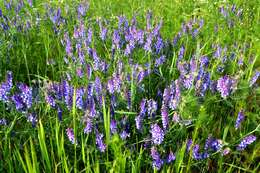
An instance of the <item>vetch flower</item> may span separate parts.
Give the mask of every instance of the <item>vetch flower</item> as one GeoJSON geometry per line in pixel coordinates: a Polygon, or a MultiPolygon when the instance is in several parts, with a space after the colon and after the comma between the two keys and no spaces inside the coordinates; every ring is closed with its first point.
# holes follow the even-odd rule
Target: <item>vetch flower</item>
{"type": "Polygon", "coordinates": [[[3,126],[7,125],[7,120],[5,118],[1,118],[0,121],[0,125],[5,125],[3,126]]]}
{"type": "Polygon", "coordinates": [[[178,54],[178,58],[177,62],[181,61],[183,59],[185,51],[185,47],[182,45],[180,49],[178,54]]]}
{"type": "Polygon", "coordinates": [[[143,119],[142,115],[139,115],[135,117],[136,127],[138,130],[142,130],[142,125],[143,119]]]}
{"type": "Polygon", "coordinates": [[[85,93],[84,94],[84,89],[83,88],[79,88],[77,89],[76,90],[76,107],[81,110],[83,110],[84,106],[83,98],[85,93]]]}
{"type": "Polygon", "coordinates": [[[250,136],[247,136],[244,138],[242,140],[238,146],[237,145],[237,150],[240,151],[244,150],[248,145],[252,143],[256,140],[256,136],[252,135],[248,135],[250,136]]]}
{"type": "Polygon", "coordinates": [[[98,132],[97,130],[96,132],[96,143],[97,147],[100,152],[105,152],[106,148],[106,146],[104,142],[103,141],[103,134],[98,132]]]}
{"type": "Polygon", "coordinates": [[[130,137],[130,133],[129,133],[125,130],[123,130],[120,134],[121,139],[125,140],[127,137],[130,137]]]}
{"type": "Polygon", "coordinates": [[[77,144],[77,140],[75,138],[74,133],[72,128],[67,128],[66,131],[67,136],[69,140],[72,144],[77,144]]]}
{"type": "Polygon", "coordinates": [[[250,87],[252,87],[256,82],[260,76],[260,71],[257,71],[251,79],[250,82],[250,87]]]}
{"type": "Polygon", "coordinates": [[[235,129],[238,129],[240,126],[245,117],[244,113],[241,109],[241,111],[239,111],[236,121],[235,125],[235,129]]]}
{"type": "Polygon", "coordinates": [[[6,81],[0,84],[0,101],[6,102],[6,104],[9,100],[10,91],[11,91],[13,85],[12,83],[13,81],[12,72],[8,71],[6,77],[6,81]]]}
{"type": "Polygon", "coordinates": [[[149,116],[152,117],[155,113],[157,110],[157,105],[156,101],[155,101],[152,99],[151,99],[147,101],[147,111],[149,116]]]}
{"type": "Polygon", "coordinates": [[[189,152],[191,148],[193,143],[192,139],[188,139],[186,144],[186,148],[187,152],[189,152]]]}
{"type": "Polygon", "coordinates": [[[164,135],[165,135],[163,130],[162,130],[158,124],[153,124],[151,125],[151,129],[150,131],[152,135],[152,139],[153,143],[158,145],[162,143],[164,139],[164,135]]]}
{"type": "Polygon", "coordinates": [[[118,30],[114,30],[113,37],[112,39],[113,43],[112,48],[115,49],[120,49],[120,42],[121,38],[119,34],[119,31],[118,30]]]}
{"type": "Polygon", "coordinates": [[[85,121],[86,125],[84,129],[84,133],[86,134],[90,134],[92,131],[93,127],[93,123],[91,118],[87,117],[86,119],[86,123],[85,121]]]}
{"type": "Polygon", "coordinates": [[[38,121],[37,117],[35,113],[32,113],[27,116],[27,121],[32,123],[32,126],[35,127],[37,122],[38,122],[38,121]]]}
{"type": "Polygon", "coordinates": [[[161,65],[166,61],[165,56],[166,55],[163,55],[161,56],[155,60],[155,67],[159,67],[161,65]]]}
{"type": "Polygon", "coordinates": [[[52,98],[54,97],[48,94],[45,96],[45,100],[47,104],[48,104],[53,108],[55,108],[56,107],[56,103],[54,98],[52,98]]]}
{"type": "Polygon", "coordinates": [[[171,150],[167,157],[166,162],[169,163],[173,162],[176,158],[173,152],[171,150]]]}
{"type": "Polygon", "coordinates": [[[111,120],[110,125],[110,130],[112,134],[118,133],[117,132],[117,124],[116,120],[111,120]]]}
{"type": "Polygon", "coordinates": [[[62,121],[62,110],[59,106],[57,111],[58,113],[58,117],[59,121],[62,121]]]}
{"type": "Polygon", "coordinates": [[[159,54],[162,49],[164,45],[163,39],[159,36],[158,35],[157,40],[155,44],[155,49],[157,54],[159,54]]]}
{"type": "Polygon", "coordinates": [[[147,36],[146,41],[144,45],[144,50],[148,52],[151,52],[152,50],[151,46],[152,44],[153,39],[152,34],[153,33],[151,33],[147,36]]]}
{"type": "Polygon", "coordinates": [[[159,153],[154,146],[153,148],[152,146],[151,151],[151,156],[153,160],[153,163],[152,164],[154,169],[160,170],[163,164],[163,160],[160,158],[160,154],[159,153]]]}
{"type": "Polygon", "coordinates": [[[225,98],[233,91],[235,83],[235,80],[226,75],[222,77],[218,80],[217,87],[217,89],[221,94],[222,97],[225,98]]]}
{"type": "Polygon", "coordinates": [[[164,104],[161,109],[162,122],[164,130],[168,128],[169,123],[168,112],[167,108],[164,104]]]}

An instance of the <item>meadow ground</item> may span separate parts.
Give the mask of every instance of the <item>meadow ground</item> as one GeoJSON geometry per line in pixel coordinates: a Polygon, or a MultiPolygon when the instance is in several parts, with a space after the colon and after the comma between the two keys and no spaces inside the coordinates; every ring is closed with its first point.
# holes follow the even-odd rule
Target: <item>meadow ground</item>
{"type": "Polygon", "coordinates": [[[260,1],[256,0],[245,1],[241,0],[230,1],[152,0],[92,0],[86,1],[58,0],[49,1],[39,0],[1,0],[0,5],[0,172],[156,172],[260,172],[260,150],[259,134],[260,126],[260,1]]]}

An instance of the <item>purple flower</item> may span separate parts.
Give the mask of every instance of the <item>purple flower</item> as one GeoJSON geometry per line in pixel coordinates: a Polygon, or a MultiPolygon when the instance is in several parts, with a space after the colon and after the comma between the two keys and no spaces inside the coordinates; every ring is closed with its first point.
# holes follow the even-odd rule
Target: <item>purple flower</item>
{"type": "Polygon", "coordinates": [[[185,51],[185,47],[182,45],[179,51],[178,56],[178,62],[182,60],[184,56],[185,51]]]}
{"type": "Polygon", "coordinates": [[[160,127],[160,126],[156,124],[152,124],[151,127],[151,131],[150,131],[152,135],[152,139],[153,143],[158,145],[162,143],[164,139],[164,132],[160,127]]]}
{"type": "Polygon", "coordinates": [[[204,148],[204,150],[208,150],[210,147],[212,143],[213,139],[211,135],[210,134],[206,140],[204,148]]]}
{"type": "Polygon", "coordinates": [[[163,23],[162,18],[159,23],[156,25],[151,33],[153,36],[154,37],[156,37],[161,33],[159,32],[161,28],[163,23]]]}
{"type": "Polygon", "coordinates": [[[5,118],[1,118],[0,121],[0,125],[5,125],[3,126],[7,125],[7,120],[5,118]]]}
{"type": "Polygon", "coordinates": [[[159,67],[161,65],[166,61],[165,56],[166,55],[162,55],[162,56],[156,59],[155,62],[155,67],[159,67]]]}
{"type": "Polygon", "coordinates": [[[67,128],[66,131],[66,133],[70,142],[73,144],[77,144],[77,142],[74,136],[74,133],[72,128],[67,128]]]}
{"type": "Polygon", "coordinates": [[[59,121],[62,121],[62,110],[59,106],[58,108],[58,112],[57,110],[58,114],[58,117],[59,121]]]}
{"type": "Polygon", "coordinates": [[[189,152],[192,146],[193,141],[191,140],[193,139],[188,139],[186,144],[186,148],[187,152],[189,152]]]}
{"type": "Polygon", "coordinates": [[[131,97],[132,97],[131,90],[126,89],[125,94],[125,95],[127,102],[127,109],[130,110],[132,106],[131,97]]]}
{"type": "Polygon", "coordinates": [[[149,116],[154,115],[157,110],[157,105],[156,101],[155,101],[152,99],[151,99],[147,101],[147,111],[149,116]]]}
{"type": "Polygon", "coordinates": [[[152,50],[151,46],[152,44],[153,36],[152,38],[152,33],[151,33],[147,36],[146,41],[144,45],[144,50],[148,52],[151,52],[152,50]]]}
{"type": "Polygon", "coordinates": [[[50,95],[47,94],[45,97],[45,99],[46,103],[50,105],[53,109],[54,108],[56,107],[56,103],[54,98],[50,95]]]}
{"type": "Polygon", "coordinates": [[[193,81],[194,77],[193,74],[189,74],[185,76],[184,75],[183,81],[183,85],[186,89],[190,89],[193,85],[193,81]]]}
{"type": "Polygon", "coordinates": [[[240,126],[242,121],[244,120],[245,116],[243,111],[242,110],[240,111],[239,112],[236,120],[235,127],[237,130],[240,126]]]}
{"type": "Polygon", "coordinates": [[[167,163],[169,163],[173,162],[176,158],[173,152],[171,150],[167,157],[167,161],[166,159],[167,163]]]}
{"type": "Polygon", "coordinates": [[[114,83],[113,79],[109,79],[111,80],[108,80],[107,84],[107,88],[110,94],[113,94],[115,92],[114,87],[114,83]]]}
{"type": "Polygon", "coordinates": [[[113,46],[111,46],[115,49],[116,47],[116,49],[120,49],[120,43],[121,37],[120,39],[119,31],[118,30],[114,30],[112,41],[113,41],[113,46]]]}
{"type": "Polygon", "coordinates": [[[180,32],[174,37],[173,42],[173,46],[176,46],[178,41],[181,37],[181,32],[180,32]]]}
{"type": "Polygon", "coordinates": [[[92,28],[89,28],[87,34],[87,42],[89,46],[92,42],[93,33],[92,28]]]}
{"type": "Polygon", "coordinates": [[[105,152],[106,148],[106,146],[104,142],[103,141],[103,134],[98,132],[97,130],[96,133],[96,144],[100,152],[105,152]]]}
{"type": "Polygon", "coordinates": [[[69,37],[68,33],[65,33],[64,36],[66,44],[65,47],[66,52],[67,56],[72,57],[73,55],[73,48],[69,37]]]}
{"type": "MultiPolygon", "coordinates": [[[[84,74],[82,68],[77,68],[76,72],[78,77],[81,78],[82,78],[84,74]]],[[[84,64],[83,62],[82,64],[84,64]]]]}
{"type": "Polygon", "coordinates": [[[207,56],[202,56],[200,59],[200,66],[203,67],[208,67],[209,63],[209,60],[207,56]]]}
{"type": "Polygon", "coordinates": [[[210,73],[203,70],[203,68],[200,68],[200,71],[197,77],[196,85],[195,86],[196,92],[198,95],[203,97],[203,95],[204,97],[206,92],[210,87],[211,82],[210,77],[210,73]]]}
{"type": "Polygon", "coordinates": [[[225,148],[222,152],[222,156],[228,155],[230,152],[231,151],[230,148],[225,148]]]}
{"type": "Polygon", "coordinates": [[[250,87],[252,87],[256,82],[260,76],[260,71],[257,71],[251,79],[250,82],[250,87]]]}
{"type": "Polygon", "coordinates": [[[167,129],[169,124],[168,111],[166,106],[164,104],[161,109],[162,120],[163,128],[166,129],[167,129]]]}
{"type": "Polygon", "coordinates": [[[175,81],[170,87],[171,89],[171,97],[169,103],[169,107],[174,110],[177,108],[179,103],[181,99],[181,96],[180,83],[178,79],[176,80],[175,81]]]}
{"type": "Polygon", "coordinates": [[[82,16],[83,18],[86,14],[87,9],[88,11],[89,5],[86,1],[85,3],[79,4],[78,8],[77,9],[78,13],[78,17],[82,16]]]}
{"type": "Polygon", "coordinates": [[[59,7],[56,12],[55,14],[55,12],[52,8],[50,11],[50,19],[53,23],[54,24],[58,24],[58,23],[61,18],[61,10],[59,7]]]}
{"type": "Polygon", "coordinates": [[[30,7],[32,7],[33,3],[32,4],[32,0],[27,0],[30,7]]]}
{"type": "Polygon", "coordinates": [[[122,81],[121,80],[119,75],[114,75],[114,77],[112,79],[108,80],[107,84],[107,88],[110,94],[114,94],[114,92],[115,92],[119,93],[120,91],[122,81]]]}
{"type": "Polygon", "coordinates": [[[87,64],[86,67],[86,71],[88,79],[91,79],[92,73],[92,69],[91,65],[87,64]]]}
{"type": "Polygon", "coordinates": [[[107,30],[108,32],[107,28],[103,27],[102,26],[100,33],[100,37],[102,41],[105,41],[106,40],[107,30]]]}
{"type": "Polygon", "coordinates": [[[211,145],[212,146],[210,146],[213,151],[217,151],[221,150],[221,149],[223,146],[223,141],[218,139],[214,139],[216,140],[212,140],[211,145]]]}
{"type": "Polygon", "coordinates": [[[19,84],[18,87],[20,90],[21,91],[20,96],[21,97],[23,102],[27,107],[28,108],[30,108],[32,105],[32,88],[27,86],[28,85],[23,84],[19,84]]]}
{"type": "Polygon", "coordinates": [[[136,127],[138,130],[142,130],[142,125],[143,117],[140,115],[139,115],[135,117],[136,127]]]}
{"type": "Polygon", "coordinates": [[[72,105],[72,101],[73,89],[69,84],[68,82],[64,80],[63,83],[63,92],[65,100],[66,105],[69,110],[70,110],[70,109],[72,105]]]}
{"type": "Polygon", "coordinates": [[[197,144],[195,145],[194,145],[192,153],[192,155],[195,160],[199,160],[208,158],[209,156],[209,154],[205,152],[203,153],[199,153],[199,145],[197,144]]]}
{"type": "Polygon", "coordinates": [[[248,135],[250,136],[247,136],[244,138],[243,139],[237,147],[237,150],[240,151],[244,150],[249,144],[253,143],[256,139],[257,138],[253,135],[248,135]]]}
{"type": "Polygon", "coordinates": [[[155,49],[157,54],[160,53],[160,52],[164,45],[163,39],[159,36],[158,35],[157,40],[155,44],[155,49]]]}
{"type": "Polygon", "coordinates": [[[160,155],[154,146],[153,148],[152,146],[151,151],[151,156],[153,160],[153,164],[152,164],[154,169],[160,170],[163,165],[163,161],[160,157],[160,155]]]}
{"type": "Polygon", "coordinates": [[[111,120],[110,126],[110,130],[112,134],[118,133],[117,132],[117,124],[116,120],[111,120]]]}
{"type": "Polygon", "coordinates": [[[12,82],[13,81],[12,72],[9,71],[7,72],[6,81],[0,84],[0,101],[7,102],[9,101],[9,95],[13,85],[12,82]]]}
{"type": "Polygon", "coordinates": [[[86,123],[85,121],[86,125],[84,129],[84,133],[86,134],[90,134],[92,131],[93,127],[93,123],[91,118],[87,117],[86,119],[86,123]]]}
{"type": "Polygon", "coordinates": [[[191,73],[195,73],[197,69],[197,63],[195,58],[191,58],[189,66],[190,66],[190,71],[191,73]]]}
{"type": "Polygon", "coordinates": [[[220,58],[222,53],[222,49],[218,44],[217,49],[214,54],[213,56],[216,58],[220,58]]]}
{"type": "Polygon", "coordinates": [[[81,110],[83,110],[84,106],[83,98],[85,93],[84,94],[84,89],[83,88],[79,88],[77,89],[76,90],[76,107],[81,110]]]}
{"type": "Polygon", "coordinates": [[[218,80],[217,87],[217,89],[221,94],[222,97],[225,98],[232,92],[234,88],[235,80],[226,75],[222,77],[218,80]]]}
{"type": "Polygon", "coordinates": [[[130,133],[129,133],[125,130],[123,130],[120,134],[121,139],[125,140],[127,137],[130,137],[130,133]]]}
{"type": "Polygon", "coordinates": [[[163,103],[164,105],[168,105],[169,99],[170,101],[171,93],[171,89],[167,87],[167,88],[164,89],[163,98],[163,103]]]}
{"type": "Polygon", "coordinates": [[[139,83],[143,80],[146,75],[144,70],[141,70],[138,74],[137,79],[137,83],[139,83]]]}
{"type": "Polygon", "coordinates": [[[20,110],[23,109],[24,105],[23,106],[22,98],[18,95],[17,94],[12,96],[12,100],[14,103],[16,107],[16,110],[20,110]]]}
{"type": "Polygon", "coordinates": [[[32,123],[32,126],[35,127],[37,122],[38,122],[38,120],[36,114],[32,113],[27,116],[27,121],[32,123]]]}

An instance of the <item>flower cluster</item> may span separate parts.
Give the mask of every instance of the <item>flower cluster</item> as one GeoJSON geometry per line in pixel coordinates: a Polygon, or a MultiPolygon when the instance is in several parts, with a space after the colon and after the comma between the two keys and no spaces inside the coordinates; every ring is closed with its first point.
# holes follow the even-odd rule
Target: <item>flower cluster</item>
{"type": "Polygon", "coordinates": [[[247,146],[255,141],[256,141],[256,136],[252,135],[248,135],[250,136],[246,136],[240,143],[237,147],[237,150],[242,151],[240,150],[244,150],[247,146]]]}

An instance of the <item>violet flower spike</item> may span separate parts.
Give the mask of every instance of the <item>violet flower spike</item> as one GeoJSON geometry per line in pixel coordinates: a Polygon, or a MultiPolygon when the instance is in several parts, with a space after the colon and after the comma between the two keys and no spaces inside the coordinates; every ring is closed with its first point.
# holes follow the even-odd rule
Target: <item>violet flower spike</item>
{"type": "Polygon", "coordinates": [[[238,146],[237,145],[237,150],[240,151],[244,150],[247,146],[255,141],[256,141],[257,137],[256,139],[256,136],[252,135],[248,135],[250,136],[247,136],[244,138],[242,140],[238,146]]]}
{"type": "Polygon", "coordinates": [[[96,135],[96,144],[98,148],[99,151],[101,152],[105,152],[106,148],[106,146],[104,142],[103,141],[103,134],[98,132],[97,130],[96,135]]]}
{"type": "Polygon", "coordinates": [[[169,163],[173,162],[176,158],[173,152],[171,150],[167,157],[167,161],[166,159],[167,163],[169,163]]]}
{"type": "Polygon", "coordinates": [[[151,156],[153,160],[153,161],[152,165],[154,169],[160,170],[163,165],[163,161],[160,157],[160,155],[158,151],[157,151],[155,147],[152,147],[151,150],[151,156]]]}
{"type": "Polygon", "coordinates": [[[77,142],[75,138],[74,133],[72,128],[67,128],[66,131],[66,133],[70,142],[73,144],[76,144],[77,146],[77,142]]]}
{"type": "Polygon", "coordinates": [[[252,87],[256,82],[260,76],[260,71],[257,71],[251,79],[250,82],[250,87],[252,87]]]}
{"type": "Polygon", "coordinates": [[[161,109],[162,121],[163,127],[165,131],[168,127],[169,125],[169,120],[167,107],[164,105],[163,105],[161,109]]]}
{"type": "Polygon", "coordinates": [[[240,126],[245,117],[244,113],[241,109],[241,111],[239,111],[236,121],[235,126],[236,131],[240,126]]]}
{"type": "Polygon", "coordinates": [[[159,125],[155,124],[153,124],[151,125],[151,129],[150,131],[152,135],[152,140],[154,144],[159,145],[163,142],[164,138],[164,134],[165,135],[163,130],[161,129],[159,125]]]}

